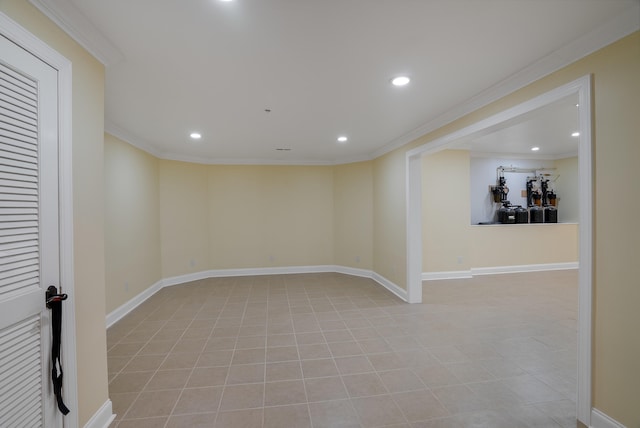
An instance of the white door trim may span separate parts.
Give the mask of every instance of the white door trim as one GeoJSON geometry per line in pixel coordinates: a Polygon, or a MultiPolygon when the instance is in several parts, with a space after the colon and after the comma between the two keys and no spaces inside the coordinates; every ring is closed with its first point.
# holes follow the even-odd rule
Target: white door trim
{"type": "Polygon", "coordinates": [[[406,153],[407,279],[408,302],[413,303],[422,301],[422,259],[421,156],[445,149],[452,143],[459,139],[541,107],[572,94],[577,94],[579,101],[579,130],[580,134],[579,151],[579,189],[580,193],[579,256],[579,305],[578,338],[577,419],[590,427],[591,413],[592,356],[591,352],[592,340],[593,259],[592,246],[593,209],[592,124],[591,76],[588,75],[578,79],[476,123],[413,149],[406,153]]]}
{"type": "Polygon", "coordinates": [[[73,203],[72,170],[72,66],[71,62],[0,11],[0,34],[23,48],[57,70],[59,99],[58,100],[59,164],[59,216],[60,238],[60,284],[69,297],[64,306],[61,353],[64,371],[63,393],[65,402],[70,409],[70,413],[64,417],[64,427],[69,428],[78,428],[78,404],[75,329],[75,306],[73,253],[73,203]]]}

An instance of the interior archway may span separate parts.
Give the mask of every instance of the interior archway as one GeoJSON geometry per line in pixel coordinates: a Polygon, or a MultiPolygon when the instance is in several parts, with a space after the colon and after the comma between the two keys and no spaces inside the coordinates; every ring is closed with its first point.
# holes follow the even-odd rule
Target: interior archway
{"type": "Polygon", "coordinates": [[[421,157],[452,147],[459,141],[474,135],[485,133],[506,122],[514,120],[522,116],[573,94],[577,95],[579,106],[578,120],[580,136],[578,153],[579,173],[579,256],[578,338],[577,409],[577,419],[588,426],[590,425],[591,403],[592,272],[592,229],[593,215],[591,109],[591,76],[586,76],[497,114],[411,150],[406,155],[407,211],[407,295],[409,303],[422,303],[422,208],[421,157]]]}

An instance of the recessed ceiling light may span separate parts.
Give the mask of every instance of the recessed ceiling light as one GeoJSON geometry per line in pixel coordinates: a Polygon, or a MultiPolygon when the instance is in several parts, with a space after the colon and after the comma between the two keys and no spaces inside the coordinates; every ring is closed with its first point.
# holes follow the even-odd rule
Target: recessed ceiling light
{"type": "Polygon", "coordinates": [[[410,81],[410,78],[406,76],[399,76],[392,79],[391,82],[394,86],[403,86],[407,85],[410,81]]]}
{"type": "Polygon", "coordinates": [[[343,143],[347,141],[349,139],[345,136],[339,136],[337,139],[337,141],[343,143]]]}
{"type": "Polygon", "coordinates": [[[234,0],[221,0],[219,1],[226,2],[231,2],[234,0]]]}
{"type": "Polygon", "coordinates": [[[533,147],[532,146],[531,151],[539,151],[540,149],[540,147],[539,147],[535,146],[537,147],[533,147]]]}
{"type": "Polygon", "coordinates": [[[200,133],[194,132],[190,134],[190,138],[197,140],[202,138],[202,135],[200,133]]]}
{"type": "Polygon", "coordinates": [[[580,133],[579,132],[575,132],[570,135],[573,137],[579,137],[580,135],[580,133]]]}

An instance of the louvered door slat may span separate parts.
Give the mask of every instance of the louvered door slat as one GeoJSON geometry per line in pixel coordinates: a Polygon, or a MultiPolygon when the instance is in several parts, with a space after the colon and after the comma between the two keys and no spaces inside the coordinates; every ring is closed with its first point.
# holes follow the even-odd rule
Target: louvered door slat
{"type": "Polygon", "coordinates": [[[26,130],[37,135],[37,121],[33,119],[26,118],[22,115],[15,111],[9,111],[2,109],[4,110],[0,110],[0,122],[4,123],[17,128],[26,130]]]}
{"type": "Polygon", "coordinates": [[[13,153],[36,158],[38,153],[30,148],[26,148],[0,141],[0,152],[13,153]]]}
{"type": "Polygon", "coordinates": [[[11,102],[11,100],[3,97],[0,101],[0,109],[5,109],[3,110],[10,111],[16,117],[22,118],[24,120],[37,120],[37,112],[28,109],[18,105],[11,102]]]}
{"type": "Polygon", "coordinates": [[[10,427],[33,426],[35,420],[36,426],[40,426],[42,421],[41,400],[41,365],[40,322],[39,315],[29,318],[17,324],[6,328],[0,332],[0,361],[2,365],[0,372],[0,427],[10,427]]]}
{"type": "Polygon", "coordinates": [[[13,85],[12,86],[21,88],[23,91],[30,92],[35,97],[37,97],[37,86],[34,81],[9,67],[3,66],[0,70],[0,78],[13,85]]]}
{"type": "Polygon", "coordinates": [[[11,102],[15,102],[22,106],[29,109],[33,109],[36,104],[37,100],[37,96],[16,86],[12,86],[11,83],[5,80],[0,80],[0,94],[4,98],[8,98],[11,102]]]}
{"type": "Polygon", "coordinates": [[[10,287],[8,286],[0,288],[0,296],[4,297],[6,296],[10,296],[21,290],[31,287],[39,285],[39,275],[32,275],[20,280],[10,281],[6,281],[6,283],[11,285],[10,287]]]}
{"type": "Polygon", "coordinates": [[[30,151],[32,152],[37,151],[37,146],[36,142],[31,139],[26,140],[22,139],[17,139],[8,135],[5,135],[4,131],[0,130],[0,143],[30,151]]]}

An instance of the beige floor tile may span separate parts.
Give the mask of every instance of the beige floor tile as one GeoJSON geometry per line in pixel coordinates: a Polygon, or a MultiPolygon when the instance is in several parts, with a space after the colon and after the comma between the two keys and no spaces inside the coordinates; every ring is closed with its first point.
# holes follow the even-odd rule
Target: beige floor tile
{"type": "Polygon", "coordinates": [[[232,365],[239,364],[248,364],[265,363],[265,349],[260,348],[258,349],[236,349],[233,356],[232,361],[232,365]]]}
{"type": "Polygon", "coordinates": [[[321,377],[333,376],[338,375],[338,371],[333,359],[319,359],[317,360],[305,360],[301,361],[301,365],[303,373],[304,378],[321,377]]]}
{"type": "Polygon", "coordinates": [[[220,408],[221,411],[256,408],[263,408],[264,388],[264,384],[246,384],[244,385],[233,385],[225,386],[221,403],[220,408]]]}
{"type": "Polygon", "coordinates": [[[238,337],[235,345],[236,349],[249,349],[266,348],[266,336],[245,336],[243,337],[238,337]]]}
{"type": "Polygon", "coordinates": [[[233,352],[232,350],[220,350],[206,353],[202,353],[199,357],[195,367],[204,367],[225,366],[229,366],[231,363],[233,352]]]}
{"type": "Polygon", "coordinates": [[[168,418],[166,417],[157,417],[153,418],[135,419],[123,420],[118,423],[118,428],[164,428],[168,418]]]}
{"type": "Polygon", "coordinates": [[[365,373],[359,374],[342,376],[343,382],[351,398],[384,394],[388,392],[384,386],[384,385],[376,373],[365,373]]]}
{"type": "Polygon", "coordinates": [[[223,387],[208,387],[204,388],[190,388],[184,389],[173,411],[173,414],[182,414],[199,413],[216,412],[220,403],[223,387]]]}
{"type": "Polygon", "coordinates": [[[381,396],[358,398],[353,400],[353,404],[357,412],[363,426],[368,427],[379,427],[405,423],[406,421],[402,412],[390,395],[381,395],[381,396]]]}
{"type": "Polygon", "coordinates": [[[295,346],[287,346],[283,347],[278,347],[268,348],[266,352],[266,361],[270,363],[276,362],[291,361],[296,361],[299,359],[297,347],[295,346]]]}
{"type": "Polygon", "coordinates": [[[169,370],[157,371],[145,386],[144,390],[148,391],[174,389],[182,389],[187,382],[191,373],[191,369],[178,369],[176,370],[169,370]]]}
{"type": "Polygon", "coordinates": [[[313,403],[309,403],[309,409],[312,423],[314,428],[332,428],[336,427],[345,428],[360,427],[358,416],[350,400],[337,400],[335,401],[329,401],[313,403]]]}
{"type": "Polygon", "coordinates": [[[230,367],[225,384],[231,385],[229,384],[261,383],[265,382],[265,364],[252,364],[248,365],[235,365],[230,367]]]}
{"type": "Polygon", "coordinates": [[[253,409],[221,412],[217,415],[215,428],[261,428],[263,425],[263,408],[258,409],[253,409]]]}
{"type": "Polygon", "coordinates": [[[217,426],[253,427],[289,424],[307,426],[311,417],[314,428],[334,426],[366,428],[390,421],[387,427],[442,428],[492,427],[561,428],[575,426],[577,279],[575,270],[477,277],[470,280],[430,281],[424,283],[424,305],[406,305],[370,280],[339,274],[315,274],[214,278],[163,289],[110,328],[107,335],[110,394],[119,419],[111,426],[211,426],[215,417],[217,426]],[[352,403],[378,402],[375,412],[389,405],[392,416],[400,407],[403,420],[376,418],[367,413],[360,421],[352,403]],[[172,404],[166,394],[151,406],[150,393],[181,392],[173,401],[176,411],[195,413],[165,414],[172,404]],[[186,390],[151,388],[182,388],[185,372],[190,374],[186,390]],[[344,397],[376,393],[365,400],[344,397]],[[294,400],[310,404],[277,405],[294,400]],[[210,401],[202,391],[211,389],[210,401]],[[380,397],[393,397],[385,404],[380,397]]]}
{"type": "Polygon", "coordinates": [[[307,428],[311,428],[311,421],[307,405],[295,405],[264,408],[264,428],[281,428],[286,427],[307,428]]]}
{"type": "Polygon", "coordinates": [[[385,371],[402,368],[406,368],[407,366],[400,358],[397,354],[393,352],[386,353],[369,355],[367,356],[374,369],[378,371],[385,371]]]}
{"type": "Polygon", "coordinates": [[[194,368],[192,371],[188,381],[186,387],[191,388],[197,387],[218,386],[224,385],[229,371],[229,367],[204,367],[202,368],[194,368]]]}
{"type": "Polygon", "coordinates": [[[437,366],[413,368],[413,372],[418,376],[427,387],[432,388],[460,384],[461,382],[446,366],[438,365],[437,366]]]}
{"type": "Polygon", "coordinates": [[[296,336],[293,334],[274,334],[267,337],[267,346],[270,347],[296,346],[296,336]]]}
{"type": "Polygon", "coordinates": [[[295,333],[296,342],[299,346],[302,345],[318,344],[322,344],[326,343],[326,341],[323,334],[319,332],[313,332],[309,333],[295,333]]]}
{"type": "Polygon", "coordinates": [[[165,358],[165,355],[139,355],[132,358],[125,367],[122,368],[122,372],[152,371],[157,370],[163,362],[165,358]]]}
{"type": "Polygon", "coordinates": [[[216,413],[198,413],[200,414],[178,415],[174,415],[169,418],[165,427],[166,428],[210,428],[214,427],[216,417],[216,413]]]}
{"type": "Polygon", "coordinates": [[[109,391],[114,393],[135,392],[143,391],[144,387],[154,374],[154,372],[141,372],[121,373],[112,380],[109,385],[109,391]]]}
{"type": "Polygon", "coordinates": [[[340,374],[344,375],[371,372],[375,371],[373,367],[366,356],[362,355],[356,356],[335,358],[334,360],[340,374]]]}
{"type": "Polygon", "coordinates": [[[307,379],[304,381],[308,402],[325,401],[349,398],[342,380],[339,376],[335,376],[333,377],[315,378],[307,379]]]}
{"type": "Polygon", "coordinates": [[[169,353],[164,361],[160,367],[160,370],[183,369],[189,369],[194,367],[199,357],[199,353],[169,353]]]}
{"type": "Polygon", "coordinates": [[[300,359],[316,359],[329,358],[332,356],[330,351],[328,345],[324,343],[315,344],[301,345],[298,346],[298,353],[300,359]]]}
{"type": "Polygon", "coordinates": [[[130,407],[137,397],[139,393],[137,392],[122,393],[118,393],[110,392],[109,397],[112,403],[112,412],[116,415],[116,419],[119,420],[123,418],[126,412],[130,407]]]}
{"type": "Polygon", "coordinates": [[[264,406],[276,406],[296,404],[306,402],[305,388],[302,380],[289,380],[291,381],[269,382],[265,384],[264,399],[264,406]]]}
{"type": "Polygon", "coordinates": [[[407,420],[411,422],[432,419],[450,415],[446,409],[436,398],[431,391],[425,390],[416,391],[393,394],[393,398],[402,411],[407,420]]]}
{"type": "Polygon", "coordinates": [[[124,416],[124,419],[145,418],[160,416],[169,416],[181,392],[180,390],[170,390],[168,391],[160,391],[144,392],[140,393],[136,400],[124,416]]]}
{"type": "Polygon", "coordinates": [[[425,386],[418,376],[408,369],[398,369],[400,370],[395,370],[383,372],[377,372],[386,389],[390,392],[399,392],[419,390],[424,389],[425,386]]]}

